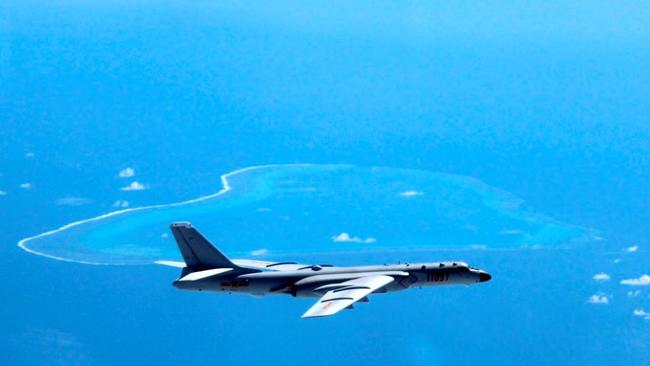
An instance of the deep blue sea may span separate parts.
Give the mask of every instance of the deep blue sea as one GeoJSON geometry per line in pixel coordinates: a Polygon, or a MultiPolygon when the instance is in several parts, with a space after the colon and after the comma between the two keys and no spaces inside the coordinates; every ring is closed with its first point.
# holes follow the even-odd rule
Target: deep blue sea
{"type": "Polygon", "coordinates": [[[650,49],[650,5],[634,2],[465,2],[323,2],[235,3],[151,1],[47,2],[11,0],[0,4],[0,365],[228,364],[393,365],[481,364],[486,365],[646,365],[650,363],[650,49]],[[371,296],[370,302],[328,318],[307,320],[299,317],[314,301],[281,296],[255,297],[178,291],[170,285],[179,271],[150,262],[178,257],[166,227],[173,220],[190,220],[229,256],[345,265],[411,261],[462,260],[491,272],[493,280],[479,285],[405,291],[371,296]],[[17,242],[80,220],[145,206],[160,207],[130,211],[28,242],[27,247],[67,261],[28,253],[17,242]],[[223,175],[249,166],[275,166],[231,176],[232,191],[189,205],[167,206],[220,192],[223,175]]]}

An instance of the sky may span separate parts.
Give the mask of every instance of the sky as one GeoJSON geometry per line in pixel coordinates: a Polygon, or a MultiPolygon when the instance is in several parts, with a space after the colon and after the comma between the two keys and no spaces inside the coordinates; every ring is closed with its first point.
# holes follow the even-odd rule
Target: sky
{"type": "MultiPolygon", "coordinates": [[[[0,364],[108,364],[206,362],[225,360],[232,364],[268,361],[368,364],[470,362],[509,364],[649,364],[650,324],[642,313],[650,311],[647,287],[620,283],[647,275],[650,169],[650,93],[649,5],[637,2],[465,2],[357,2],[281,2],[270,6],[264,2],[148,2],[8,1],[0,4],[0,245],[1,280],[0,364]],[[563,222],[598,231],[604,240],[569,250],[371,253],[338,260],[342,262],[367,263],[412,259],[425,255],[435,260],[461,257],[489,270],[496,277],[486,287],[409,292],[383,298],[326,322],[304,322],[298,318],[310,301],[178,293],[170,284],[178,273],[158,266],[92,266],[40,258],[17,248],[18,240],[76,221],[122,208],[183,201],[220,190],[220,175],[246,166],[287,163],[335,163],[417,169],[469,176],[522,198],[527,209],[563,222]],[[598,273],[606,273],[610,280],[593,279],[598,273]]],[[[320,260],[305,252],[302,259],[320,260]]]]}

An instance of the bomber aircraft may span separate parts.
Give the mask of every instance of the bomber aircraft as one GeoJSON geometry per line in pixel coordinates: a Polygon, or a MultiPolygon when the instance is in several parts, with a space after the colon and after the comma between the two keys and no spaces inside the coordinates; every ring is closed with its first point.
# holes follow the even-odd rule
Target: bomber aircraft
{"type": "Polygon", "coordinates": [[[338,267],[324,264],[308,265],[291,262],[272,262],[244,259],[229,259],[200,234],[189,222],[171,223],[171,230],[185,262],[158,261],[159,264],[182,268],[181,276],[172,284],[180,290],[211,291],[257,295],[274,294],[289,294],[295,297],[319,297],[318,301],[301,316],[305,318],[330,316],[344,309],[352,309],[355,302],[367,302],[369,294],[403,290],[412,287],[425,287],[443,285],[471,284],[489,281],[492,276],[486,272],[469,266],[463,262],[436,262],[346,267],[338,267]]]}

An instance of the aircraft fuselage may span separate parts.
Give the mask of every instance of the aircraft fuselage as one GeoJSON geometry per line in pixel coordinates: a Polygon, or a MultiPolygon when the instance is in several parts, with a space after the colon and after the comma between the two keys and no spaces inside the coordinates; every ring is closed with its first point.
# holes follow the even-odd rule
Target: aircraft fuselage
{"type": "Polygon", "coordinates": [[[291,262],[271,262],[247,259],[231,260],[218,250],[189,223],[171,223],[171,230],[185,262],[161,261],[158,263],[182,268],[181,276],[172,284],[177,288],[182,290],[239,293],[261,296],[267,294],[289,294],[295,297],[319,297],[318,301],[303,314],[303,318],[325,317],[333,315],[345,309],[352,309],[355,302],[367,302],[370,294],[403,290],[413,287],[423,287],[447,285],[471,284],[488,281],[492,278],[487,272],[470,266],[463,262],[402,263],[390,265],[381,265],[346,267],[337,267],[326,265],[308,265],[291,262]]]}
{"type": "Polygon", "coordinates": [[[464,284],[468,285],[489,280],[491,276],[484,271],[470,267],[465,262],[429,262],[427,263],[409,263],[389,265],[356,266],[352,267],[322,267],[317,265],[297,270],[287,271],[271,271],[237,274],[227,272],[222,275],[209,277],[201,280],[183,281],[182,278],[174,282],[174,286],[183,290],[206,291],[215,291],[231,293],[246,293],[255,295],[274,294],[289,294],[300,297],[321,297],[324,290],[316,290],[320,287],[333,281],[344,281],[366,276],[370,273],[378,275],[384,274],[395,276],[397,280],[384,288],[385,292],[397,291],[413,287],[423,287],[464,284]]]}

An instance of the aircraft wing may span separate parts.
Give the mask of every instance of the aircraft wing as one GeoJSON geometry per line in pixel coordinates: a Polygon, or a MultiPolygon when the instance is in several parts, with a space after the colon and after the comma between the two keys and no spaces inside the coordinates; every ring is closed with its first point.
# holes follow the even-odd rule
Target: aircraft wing
{"type": "Polygon", "coordinates": [[[334,284],[326,285],[326,287],[336,287],[327,292],[308,311],[303,314],[302,318],[330,316],[350,306],[356,302],[364,298],[371,293],[385,286],[394,281],[394,277],[387,275],[369,275],[340,283],[335,285],[334,284]]]}

